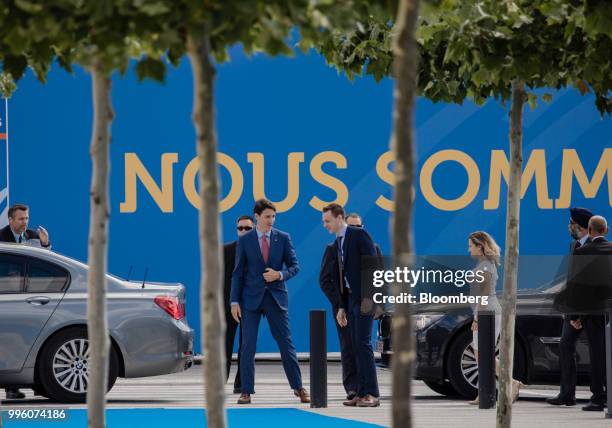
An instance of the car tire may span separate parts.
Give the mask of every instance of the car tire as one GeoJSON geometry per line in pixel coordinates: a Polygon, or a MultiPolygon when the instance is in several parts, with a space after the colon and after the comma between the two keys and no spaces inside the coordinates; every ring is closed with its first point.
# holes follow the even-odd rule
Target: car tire
{"type": "Polygon", "coordinates": [[[459,395],[455,389],[450,382],[446,381],[439,382],[433,381],[424,381],[425,384],[436,393],[449,397],[455,397],[459,395]]]}
{"type": "Polygon", "coordinates": [[[35,397],[37,395],[46,398],[50,398],[49,395],[44,389],[41,384],[37,384],[32,387],[35,397]]]}
{"type": "MultiPolygon", "coordinates": [[[[61,331],[50,339],[45,345],[41,352],[38,367],[38,375],[44,390],[52,400],[68,403],[82,403],[86,401],[87,358],[88,344],[87,327],[75,327],[61,331]]],[[[112,388],[118,376],[119,365],[118,358],[113,346],[111,344],[109,356],[108,385],[107,392],[112,388]]]]}
{"type": "MultiPolygon", "coordinates": [[[[477,366],[471,343],[473,338],[471,330],[467,329],[459,334],[451,344],[446,357],[446,367],[450,383],[455,390],[462,396],[467,399],[473,399],[478,395],[477,382],[477,366]]],[[[519,340],[515,340],[514,364],[513,377],[518,380],[525,381],[526,370],[525,353],[523,346],[519,340]]]]}

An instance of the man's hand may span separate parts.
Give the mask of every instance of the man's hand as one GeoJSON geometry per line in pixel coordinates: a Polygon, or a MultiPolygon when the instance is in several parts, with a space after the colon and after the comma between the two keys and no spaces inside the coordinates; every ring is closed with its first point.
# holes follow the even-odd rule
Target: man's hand
{"type": "Polygon", "coordinates": [[[241,317],[241,309],[239,304],[237,303],[232,303],[231,306],[231,312],[232,316],[236,322],[240,323],[241,317]]]}
{"type": "Polygon", "coordinates": [[[345,327],[348,323],[345,310],[341,308],[338,311],[336,318],[336,319],[338,323],[341,327],[345,327]]]}
{"type": "Polygon", "coordinates": [[[48,232],[44,227],[40,226],[39,225],[38,230],[39,238],[42,246],[48,246],[49,242],[49,236],[48,232]]]}
{"type": "Polygon", "coordinates": [[[578,330],[582,328],[582,324],[580,319],[575,319],[577,320],[571,320],[570,322],[571,326],[578,330]]]}
{"type": "Polygon", "coordinates": [[[270,268],[266,268],[265,272],[263,274],[264,280],[267,282],[273,282],[279,280],[280,280],[281,276],[280,272],[274,270],[270,268]]]}
{"type": "Polygon", "coordinates": [[[367,298],[363,298],[361,302],[360,308],[361,314],[365,315],[367,314],[371,314],[373,309],[373,302],[371,299],[367,298]]]}

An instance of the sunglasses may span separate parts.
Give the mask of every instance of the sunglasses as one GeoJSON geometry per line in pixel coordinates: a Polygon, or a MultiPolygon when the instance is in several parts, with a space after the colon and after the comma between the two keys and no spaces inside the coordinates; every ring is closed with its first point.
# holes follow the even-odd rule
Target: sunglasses
{"type": "Polygon", "coordinates": [[[251,226],[237,226],[237,230],[240,231],[249,231],[253,229],[251,226]]]}

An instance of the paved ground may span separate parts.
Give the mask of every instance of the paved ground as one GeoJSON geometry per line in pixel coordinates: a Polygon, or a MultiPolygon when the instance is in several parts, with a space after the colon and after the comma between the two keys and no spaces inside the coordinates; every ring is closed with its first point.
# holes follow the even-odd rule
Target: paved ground
{"type": "MultiPolygon", "coordinates": [[[[383,406],[373,409],[350,408],[342,406],[344,394],[340,381],[340,367],[338,363],[330,363],[328,370],[328,409],[310,409],[308,405],[300,404],[290,391],[280,363],[258,363],[256,370],[256,390],[251,407],[294,407],[330,416],[363,421],[386,426],[390,425],[391,372],[380,368],[378,375],[383,406]]],[[[202,366],[196,366],[185,372],[172,375],[130,380],[120,379],[109,395],[108,407],[201,407],[204,403],[202,366]]],[[[612,419],[604,419],[603,413],[582,412],[579,407],[585,403],[589,395],[587,389],[580,389],[577,398],[585,400],[576,407],[557,408],[546,404],[543,398],[556,394],[556,387],[538,387],[521,390],[521,397],[514,407],[513,416],[513,425],[520,428],[533,427],[603,427],[612,428],[612,419]]],[[[495,410],[480,410],[462,400],[450,399],[436,394],[421,382],[415,381],[413,406],[416,427],[450,427],[489,428],[495,426],[495,410]]],[[[3,401],[2,409],[21,407],[66,407],[32,395],[27,389],[28,399],[19,401],[3,401]]],[[[238,395],[232,394],[232,388],[229,383],[226,387],[229,408],[246,408],[235,404],[238,395]]],[[[304,379],[308,384],[309,368],[303,363],[302,368],[304,379]]],[[[4,398],[4,393],[0,392],[0,398],[4,398]]]]}

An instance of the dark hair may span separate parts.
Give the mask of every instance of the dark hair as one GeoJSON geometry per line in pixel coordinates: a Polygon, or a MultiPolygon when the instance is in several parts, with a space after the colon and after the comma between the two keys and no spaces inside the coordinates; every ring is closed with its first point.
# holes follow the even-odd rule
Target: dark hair
{"type": "Polygon", "coordinates": [[[238,223],[243,220],[248,220],[252,222],[253,223],[255,223],[253,219],[250,215],[240,215],[236,221],[236,223],[238,223]]]}
{"type": "Polygon", "coordinates": [[[11,206],[8,211],[8,216],[9,218],[13,218],[13,214],[18,210],[27,211],[29,210],[29,207],[27,205],[21,204],[15,204],[11,206]]]}
{"type": "Polygon", "coordinates": [[[265,199],[260,199],[255,202],[255,205],[253,209],[254,214],[261,215],[262,212],[266,209],[271,209],[275,212],[276,212],[276,208],[274,204],[270,201],[264,198],[265,199]]]}
{"type": "Polygon", "coordinates": [[[324,213],[330,211],[334,217],[342,216],[343,218],[345,217],[345,213],[344,208],[340,205],[336,203],[332,203],[322,208],[324,213]]]}
{"type": "Polygon", "coordinates": [[[358,213],[354,212],[350,213],[347,217],[348,218],[357,218],[361,220],[362,220],[362,218],[358,213]]]}

